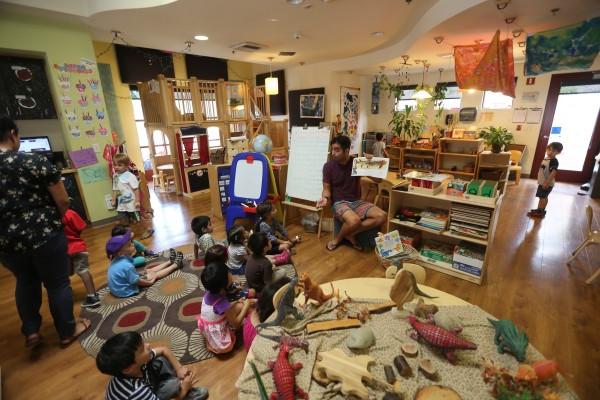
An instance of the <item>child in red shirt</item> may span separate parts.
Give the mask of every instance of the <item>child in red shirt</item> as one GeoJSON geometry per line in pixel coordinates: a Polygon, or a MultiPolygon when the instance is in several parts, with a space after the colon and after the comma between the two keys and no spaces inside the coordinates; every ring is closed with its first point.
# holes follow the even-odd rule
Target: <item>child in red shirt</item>
{"type": "Polygon", "coordinates": [[[87,226],[84,220],[72,209],[68,209],[62,219],[65,233],[68,243],[68,253],[70,260],[71,274],[77,273],[83,282],[87,292],[86,300],[82,303],[82,307],[87,308],[94,308],[100,306],[100,299],[96,291],[92,277],[89,271],[89,265],[87,247],[84,241],[81,237],[81,233],[87,226]]]}

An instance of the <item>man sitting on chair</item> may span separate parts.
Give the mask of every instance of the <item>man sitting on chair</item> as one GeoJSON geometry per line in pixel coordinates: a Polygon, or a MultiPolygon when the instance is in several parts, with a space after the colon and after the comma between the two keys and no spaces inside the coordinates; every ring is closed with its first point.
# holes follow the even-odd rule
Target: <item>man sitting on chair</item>
{"type": "MultiPolygon", "coordinates": [[[[332,159],[323,165],[323,188],[322,197],[315,206],[322,207],[332,204],[335,217],[343,224],[340,230],[333,240],[329,241],[326,246],[329,251],[335,250],[344,239],[348,240],[355,249],[362,250],[356,239],[356,234],[382,225],[387,219],[387,213],[371,203],[361,200],[360,176],[351,176],[352,170],[353,158],[350,154],[351,140],[346,136],[341,135],[333,138],[331,142],[332,159]]],[[[371,178],[377,182],[381,179],[371,178]]],[[[368,154],[366,158],[372,158],[368,154]]]]}

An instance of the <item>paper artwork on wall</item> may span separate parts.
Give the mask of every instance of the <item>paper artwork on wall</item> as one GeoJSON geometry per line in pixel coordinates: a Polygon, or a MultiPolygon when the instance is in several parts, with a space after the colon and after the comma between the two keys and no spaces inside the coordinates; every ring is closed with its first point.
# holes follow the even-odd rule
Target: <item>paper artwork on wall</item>
{"type": "Polygon", "coordinates": [[[80,169],[80,175],[84,184],[89,184],[109,180],[106,166],[100,165],[96,165],[98,166],[94,166],[80,169]]]}
{"type": "Polygon", "coordinates": [[[543,109],[541,108],[529,108],[527,112],[527,116],[526,121],[529,124],[539,124],[541,121],[543,109]]]}
{"type": "Polygon", "coordinates": [[[533,103],[537,102],[537,101],[539,97],[539,92],[537,91],[533,91],[531,92],[523,92],[522,95],[521,99],[524,101],[529,102],[533,102],[533,103]]]}
{"type": "Polygon", "coordinates": [[[342,132],[353,140],[357,134],[359,114],[359,110],[360,88],[355,88],[345,87],[341,86],[341,96],[340,100],[342,123],[342,132]]]}
{"type": "Polygon", "coordinates": [[[98,160],[93,148],[85,148],[85,149],[70,151],[69,156],[71,160],[74,167],[79,168],[95,164],[99,161],[98,160]]]}
{"type": "Polygon", "coordinates": [[[480,113],[481,122],[492,122],[494,117],[494,112],[490,111],[484,111],[480,113]]]}
{"type": "Polygon", "coordinates": [[[527,109],[525,108],[515,108],[513,111],[512,122],[515,123],[524,123],[526,120],[527,113],[527,109]]]}

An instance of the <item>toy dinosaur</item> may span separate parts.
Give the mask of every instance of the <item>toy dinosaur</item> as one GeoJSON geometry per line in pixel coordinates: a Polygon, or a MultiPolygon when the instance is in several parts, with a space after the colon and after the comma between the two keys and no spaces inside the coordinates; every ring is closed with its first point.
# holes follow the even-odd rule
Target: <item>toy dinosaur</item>
{"type": "Polygon", "coordinates": [[[450,363],[455,364],[457,360],[454,351],[458,349],[471,350],[477,349],[477,345],[471,342],[461,338],[452,332],[432,324],[422,323],[417,320],[414,316],[409,316],[408,321],[417,333],[410,334],[413,339],[418,340],[419,337],[425,340],[428,344],[441,350],[444,354],[446,358],[450,363]]]}
{"type": "Polygon", "coordinates": [[[496,321],[489,319],[488,320],[495,329],[494,343],[497,345],[497,351],[501,354],[508,352],[514,356],[519,362],[524,362],[526,349],[528,345],[528,337],[523,331],[519,332],[514,323],[510,320],[498,320],[496,321]]]}
{"type": "Polygon", "coordinates": [[[275,361],[269,361],[268,366],[272,371],[273,379],[276,389],[270,396],[270,400],[295,400],[297,396],[304,399],[308,399],[308,394],[295,385],[295,375],[298,370],[302,368],[302,363],[296,363],[291,365],[288,358],[289,353],[296,347],[297,342],[292,336],[282,335],[280,341],[280,347],[279,352],[275,361]]]}
{"type": "Polygon", "coordinates": [[[298,277],[293,277],[287,285],[287,287],[277,306],[277,315],[272,321],[261,323],[256,326],[258,332],[261,329],[271,326],[281,325],[281,324],[290,313],[298,320],[303,319],[303,314],[298,311],[294,306],[295,294],[295,288],[298,281],[298,277]]]}
{"type": "Polygon", "coordinates": [[[331,293],[326,295],[321,287],[312,280],[306,273],[302,273],[300,280],[300,284],[303,290],[305,300],[304,305],[306,305],[309,299],[313,299],[320,305],[324,303],[335,296],[339,296],[339,292],[335,290],[331,282],[331,293]]]}

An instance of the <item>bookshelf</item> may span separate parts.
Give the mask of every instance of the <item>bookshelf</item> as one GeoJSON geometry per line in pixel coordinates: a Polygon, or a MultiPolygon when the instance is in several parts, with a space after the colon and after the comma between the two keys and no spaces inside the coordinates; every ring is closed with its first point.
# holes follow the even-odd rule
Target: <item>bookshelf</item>
{"type": "Polygon", "coordinates": [[[443,138],[440,141],[440,147],[437,156],[437,172],[451,174],[463,179],[470,180],[474,178],[477,169],[478,159],[478,155],[483,149],[484,143],[483,139],[465,139],[443,138]]]}
{"type": "Polygon", "coordinates": [[[425,267],[477,284],[482,284],[484,279],[489,258],[489,249],[493,241],[496,227],[499,209],[502,203],[502,195],[494,202],[487,202],[447,195],[443,192],[435,195],[411,191],[392,190],[390,197],[388,212],[388,232],[398,230],[401,235],[418,236],[422,244],[428,248],[438,246],[454,249],[451,262],[435,259],[426,256],[428,250],[420,252],[419,256],[425,267]],[[401,209],[418,210],[433,210],[425,214],[429,220],[432,214],[440,215],[439,222],[434,230],[429,222],[421,223],[400,218],[401,209]],[[461,263],[465,258],[464,253],[469,253],[469,249],[474,249],[478,256],[480,265],[475,267],[461,263]]]}
{"type": "Polygon", "coordinates": [[[401,162],[401,156],[402,148],[398,146],[391,146],[387,148],[387,149],[389,156],[390,161],[389,164],[389,170],[392,171],[396,171],[396,172],[400,170],[401,162]]]}
{"type": "Polygon", "coordinates": [[[438,149],[411,148],[401,148],[400,171],[402,175],[407,172],[411,171],[428,172],[432,172],[436,171],[437,163],[437,157],[438,149]]]}
{"type": "Polygon", "coordinates": [[[480,153],[478,159],[476,175],[475,174],[476,179],[481,179],[498,181],[498,190],[503,194],[508,181],[511,152],[493,153],[489,151],[485,151],[480,153]]]}

